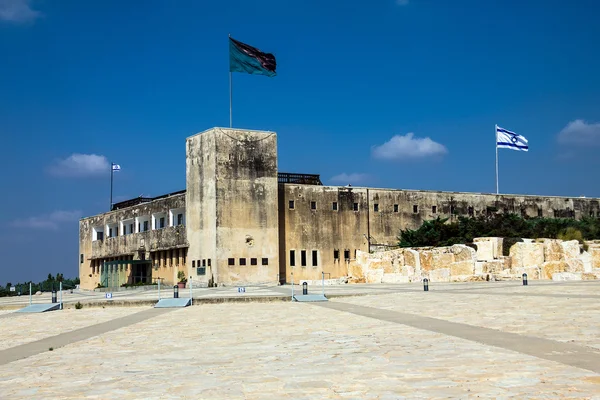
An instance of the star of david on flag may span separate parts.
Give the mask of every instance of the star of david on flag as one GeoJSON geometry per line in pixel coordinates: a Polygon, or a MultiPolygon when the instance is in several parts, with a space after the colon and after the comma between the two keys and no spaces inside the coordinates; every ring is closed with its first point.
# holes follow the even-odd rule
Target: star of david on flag
{"type": "Polygon", "coordinates": [[[496,125],[497,148],[506,148],[518,151],[528,151],[528,141],[525,137],[500,127],[496,125]]]}

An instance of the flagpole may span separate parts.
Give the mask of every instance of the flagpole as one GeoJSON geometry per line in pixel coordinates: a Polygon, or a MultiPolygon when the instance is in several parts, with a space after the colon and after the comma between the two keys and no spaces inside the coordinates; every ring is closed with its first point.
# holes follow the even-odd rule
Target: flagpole
{"type": "Polygon", "coordinates": [[[495,125],[495,137],[496,157],[496,193],[498,196],[499,192],[498,171],[498,148],[497,129],[497,125],[495,125]]]}
{"type": "MultiPolygon", "coordinates": [[[[230,124],[230,128],[232,128],[232,72],[230,68],[229,75],[229,88],[230,106],[230,118],[229,120],[230,124]]],[[[229,38],[231,38],[231,36],[229,33],[229,38]]]]}
{"type": "Polygon", "coordinates": [[[113,191],[113,167],[114,163],[111,163],[110,170],[111,168],[111,177],[110,194],[110,206],[109,211],[112,211],[112,207],[113,201],[112,203],[113,191]]]}

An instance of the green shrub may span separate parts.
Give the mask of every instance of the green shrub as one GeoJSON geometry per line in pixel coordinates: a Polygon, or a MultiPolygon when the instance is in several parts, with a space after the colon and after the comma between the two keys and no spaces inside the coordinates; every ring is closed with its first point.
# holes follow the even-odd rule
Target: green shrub
{"type": "Polygon", "coordinates": [[[83,304],[78,301],[75,305],[75,309],[81,309],[83,308],[83,304]]]}
{"type": "Polygon", "coordinates": [[[577,240],[585,246],[584,240],[600,239],[600,218],[583,218],[579,220],[564,218],[529,218],[510,213],[508,214],[495,214],[472,217],[459,216],[456,221],[452,222],[439,217],[433,220],[426,221],[417,229],[409,229],[401,230],[398,237],[399,247],[450,246],[448,245],[471,243],[475,237],[504,237],[507,241],[503,247],[503,254],[509,251],[511,245],[517,242],[512,238],[557,238],[565,240],[577,240]]]}

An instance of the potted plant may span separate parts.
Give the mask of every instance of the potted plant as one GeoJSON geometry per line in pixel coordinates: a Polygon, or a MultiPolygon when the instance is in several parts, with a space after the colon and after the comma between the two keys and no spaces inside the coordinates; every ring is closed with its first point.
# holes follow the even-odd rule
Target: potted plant
{"type": "Polygon", "coordinates": [[[178,271],[178,288],[185,288],[187,280],[185,272],[181,271],[178,271]]]}

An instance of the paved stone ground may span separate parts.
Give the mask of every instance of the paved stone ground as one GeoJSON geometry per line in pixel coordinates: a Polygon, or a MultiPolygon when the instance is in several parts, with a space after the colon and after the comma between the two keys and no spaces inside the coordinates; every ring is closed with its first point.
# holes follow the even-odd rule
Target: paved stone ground
{"type": "MultiPolygon", "coordinates": [[[[438,286],[425,294],[414,285],[399,293],[340,298],[327,303],[260,303],[200,305],[153,315],[150,309],[129,315],[137,321],[128,325],[115,314],[115,320],[85,328],[87,337],[74,335],[79,329],[43,340],[63,340],[65,345],[50,351],[39,351],[24,359],[3,364],[0,356],[0,398],[64,398],[227,399],[295,399],[504,398],[567,398],[600,399],[600,357],[596,351],[600,334],[598,283],[541,285],[525,288],[493,286],[483,284],[438,286]],[[583,358],[583,367],[575,367],[579,360],[568,352],[572,350],[583,358]],[[544,346],[535,347],[536,337],[544,346]]],[[[71,313],[71,320],[88,319],[97,309],[85,309],[71,313]]],[[[7,322],[17,319],[0,319],[0,335],[4,335],[7,322]]],[[[41,342],[32,342],[22,348],[31,350],[41,342]]],[[[119,312],[122,308],[105,308],[105,313],[119,312]]]]}
{"type": "Polygon", "coordinates": [[[4,318],[0,320],[0,350],[28,343],[77,329],[111,320],[117,318],[132,314],[148,308],[132,307],[120,307],[107,309],[100,308],[75,310],[77,309],[66,309],[61,311],[57,311],[31,314],[27,313],[11,315],[11,318],[4,318]]]}

